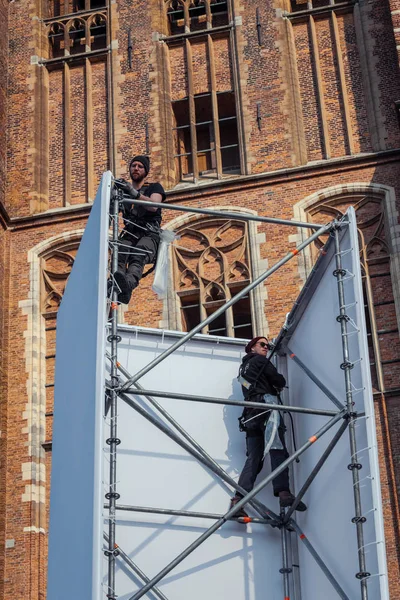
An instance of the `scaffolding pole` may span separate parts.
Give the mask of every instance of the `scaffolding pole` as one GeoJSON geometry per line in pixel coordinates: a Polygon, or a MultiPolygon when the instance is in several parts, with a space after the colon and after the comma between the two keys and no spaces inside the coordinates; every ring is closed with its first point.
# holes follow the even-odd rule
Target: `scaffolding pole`
{"type": "Polygon", "coordinates": [[[304,483],[302,487],[298,493],[294,502],[288,510],[284,519],[284,523],[286,523],[290,520],[291,516],[296,509],[301,500],[315,478],[318,474],[346,429],[348,425],[348,421],[346,419],[342,424],[334,436],[319,460],[304,483]]]}
{"type": "Polygon", "coordinates": [[[319,379],[299,358],[299,357],[288,348],[287,349],[287,354],[307,375],[317,386],[335,405],[340,410],[345,407],[319,379]]]}
{"type": "Polygon", "coordinates": [[[277,224],[303,228],[313,229],[315,230],[320,229],[324,225],[300,221],[290,220],[268,217],[264,217],[256,215],[250,215],[243,213],[237,213],[233,211],[218,211],[213,209],[190,207],[191,206],[168,204],[132,199],[130,196],[124,195],[124,204],[129,204],[140,205],[146,207],[165,209],[191,213],[209,215],[214,217],[248,221],[253,221],[273,224],[277,224]]]}
{"type": "MultiPolygon", "coordinates": [[[[118,388],[119,384],[117,362],[118,362],[117,349],[117,345],[121,338],[118,334],[118,306],[117,302],[118,292],[114,285],[111,296],[111,333],[108,337],[111,347],[111,377],[110,386],[108,390],[108,401],[110,409],[110,436],[106,441],[109,446],[110,459],[109,468],[109,490],[105,496],[109,503],[108,549],[104,551],[108,559],[108,571],[107,598],[110,600],[116,600],[117,598],[115,587],[115,563],[118,553],[115,540],[115,514],[116,500],[120,497],[116,490],[117,483],[116,474],[117,462],[116,458],[117,447],[120,441],[117,437],[117,408],[118,388]]],[[[112,220],[112,238],[111,242],[112,252],[111,265],[112,263],[112,273],[116,272],[118,268],[118,219],[120,195],[118,191],[115,191],[111,198],[112,220]]]]}
{"type": "MultiPolygon", "coordinates": [[[[144,583],[148,583],[150,580],[143,572],[117,544],[115,544],[115,549],[118,550],[118,554],[122,559],[129,567],[144,583]]],[[[154,586],[152,590],[153,594],[161,600],[168,600],[164,594],[155,586],[154,586]]],[[[110,537],[104,532],[104,539],[108,542],[110,537]]],[[[121,508],[118,505],[117,509],[121,508]]],[[[109,506],[107,504],[106,508],[109,506]]]]}
{"type": "Polygon", "coordinates": [[[194,328],[157,357],[135,375],[128,380],[121,388],[122,392],[126,391],[131,385],[137,381],[189,340],[197,333],[210,323],[217,318],[233,305],[264,281],[291,259],[320,236],[332,228],[332,224],[328,224],[321,227],[300,244],[293,251],[289,251],[287,255],[243,289],[241,291],[194,328]]]}
{"type": "Polygon", "coordinates": [[[338,594],[342,600],[350,600],[349,596],[346,594],[339,584],[336,579],[330,571],[318,552],[315,549],[304,533],[295,521],[292,518],[290,521],[290,525],[298,534],[300,539],[311,555],[319,566],[338,594]]]}
{"type": "Polygon", "coordinates": [[[360,482],[359,471],[362,467],[358,460],[355,426],[357,415],[354,411],[354,407],[351,377],[351,370],[354,366],[350,359],[349,352],[347,324],[349,318],[346,313],[346,306],[344,284],[344,277],[347,272],[343,269],[339,234],[340,226],[336,226],[331,233],[334,237],[335,243],[335,253],[336,269],[333,274],[337,278],[337,283],[339,307],[340,312],[336,320],[340,321],[343,358],[343,362],[340,366],[344,372],[346,396],[346,406],[349,422],[349,434],[350,442],[351,462],[348,466],[352,474],[355,511],[355,516],[352,520],[356,526],[359,567],[360,571],[355,576],[360,580],[362,600],[368,600],[367,580],[370,575],[366,568],[366,560],[364,546],[364,533],[363,524],[366,519],[362,514],[360,482]]]}
{"type": "MultiPolygon", "coordinates": [[[[206,519],[216,520],[220,519],[224,516],[220,514],[189,511],[170,509],[166,509],[150,507],[143,507],[117,504],[115,509],[129,512],[133,512],[164,515],[182,517],[206,519]]],[[[247,523],[264,524],[270,525],[272,520],[266,519],[247,517],[232,517],[230,520],[237,522],[247,523]]],[[[109,507],[105,504],[105,508],[109,507]]]]}
{"type": "Polygon", "coordinates": [[[156,584],[162,579],[188,556],[216,531],[228,520],[244,507],[247,502],[254,497],[269,483],[291,464],[302,454],[319,439],[344,416],[344,410],[330,420],[312,436],[296,451],[249,492],[240,500],[220,519],[216,522],[163,569],[147,584],[140,590],[129,598],[129,600],[138,600],[143,596],[156,584]]]}
{"type": "Polygon", "coordinates": [[[198,402],[227,405],[252,408],[282,411],[299,413],[322,416],[327,416],[331,417],[339,413],[337,411],[322,409],[311,409],[304,407],[294,407],[289,405],[264,403],[259,402],[241,401],[218,398],[175,393],[173,392],[163,392],[151,390],[135,390],[129,389],[124,393],[141,396],[150,396],[169,399],[185,400],[186,401],[198,402]]]}

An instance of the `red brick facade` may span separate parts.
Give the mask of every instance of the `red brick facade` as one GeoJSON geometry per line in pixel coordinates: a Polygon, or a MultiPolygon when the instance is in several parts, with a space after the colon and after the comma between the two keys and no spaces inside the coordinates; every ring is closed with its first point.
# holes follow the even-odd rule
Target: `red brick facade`
{"type": "MultiPolygon", "coordinates": [[[[174,0],[107,1],[0,0],[0,479],[0,545],[0,599],[45,600],[55,326],[57,308],[102,171],[110,169],[118,176],[126,176],[126,163],[134,152],[151,154],[150,180],[160,180],[168,190],[167,202],[219,208],[228,206],[262,215],[325,222],[352,203],[356,208],[365,242],[365,258],[370,280],[376,336],[370,346],[377,418],[391,600],[400,600],[399,537],[400,452],[400,327],[400,128],[399,119],[400,81],[397,45],[400,3],[395,0],[342,1],[340,10],[327,0],[231,0],[218,12],[202,2],[195,15],[174,0]]],[[[254,333],[275,336],[307,275],[312,257],[310,253],[289,262],[264,285],[252,310],[254,333]]],[[[249,232],[253,278],[266,262],[271,266],[301,239],[298,229],[260,224],[249,232]]],[[[161,303],[151,290],[151,276],[143,281],[123,315],[126,323],[168,328],[179,322],[168,303],[161,303]]],[[[182,226],[181,216],[166,208],[163,221],[182,226]]]]}

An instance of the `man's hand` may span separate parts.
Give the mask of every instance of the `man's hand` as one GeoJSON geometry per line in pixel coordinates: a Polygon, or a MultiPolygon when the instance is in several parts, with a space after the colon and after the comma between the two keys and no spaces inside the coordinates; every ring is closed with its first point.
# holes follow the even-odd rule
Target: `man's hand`
{"type": "Polygon", "coordinates": [[[118,179],[120,180],[115,180],[115,183],[119,189],[120,189],[126,194],[130,196],[134,199],[138,199],[140,195],[140,192],[133,187],[130,183],[122,179],[118,179]]]}

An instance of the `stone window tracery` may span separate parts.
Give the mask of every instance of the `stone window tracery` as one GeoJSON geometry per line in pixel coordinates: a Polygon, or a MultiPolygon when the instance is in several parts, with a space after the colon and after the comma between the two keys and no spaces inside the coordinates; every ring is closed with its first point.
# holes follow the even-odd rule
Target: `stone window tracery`
{"type": "Polygon", "coordinates": [[[99,13],[95,12],[81,17],[76,17],[53,20],[47,25],[47,32],[49,43],[49,58],[52,59],[104,49],[107,47],[107,17],[105,13],[99,13]]]}
{"type": "MultiPolygon", "coordinates": [[[[251,280],[247,224],[239,220],[213,219],[201,219],[177,229],[180,238],[173,247],[174,288],[179,300],[182,329],[188,331],[216,310],[245,287],[251,280]]],[[[251,302],[251,298],[247,295],[203,330],[203,332],[220,336],[251,338],[253,334],[251,302]]]]}

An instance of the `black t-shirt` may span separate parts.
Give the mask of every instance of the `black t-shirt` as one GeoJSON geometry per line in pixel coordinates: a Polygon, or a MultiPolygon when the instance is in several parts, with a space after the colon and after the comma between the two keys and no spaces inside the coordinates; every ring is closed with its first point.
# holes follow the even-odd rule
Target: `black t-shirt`
{"type": "MultiPolygon", "coordinates": [[[[155,211],[150,211],[146,209],[146,207],[138,205],[132,205],[132,208],[124,211],[124,219],[137,223],[140,225],[145,226],[147,223],[155,225],[160,225],[162,220],[161,208],[159,208],[155,211]]],[[[152,194],[157,193],[162,196],[162,202],[164,202],[166,198],[165,191],[160,183],[156,182],[140,188],[141,194],[150,198],[152,194]]],[[[130,227],[130,223],[125,223],[126,228],[130,227]]]]}

